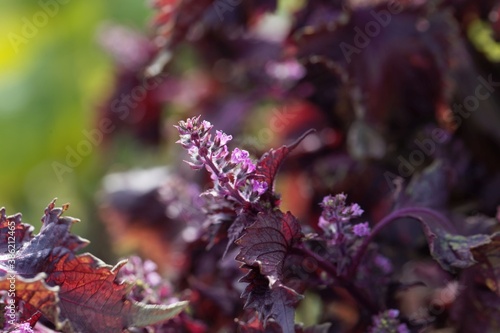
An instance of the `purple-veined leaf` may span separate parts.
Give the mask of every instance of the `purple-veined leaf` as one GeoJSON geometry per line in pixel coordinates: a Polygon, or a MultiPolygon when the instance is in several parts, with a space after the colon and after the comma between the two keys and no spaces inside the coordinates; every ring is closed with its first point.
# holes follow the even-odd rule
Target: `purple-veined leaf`
{"type": "MultiPolygon", "coordinates": [[[[8,290],[11,277],[21,282],[15,296],[16,300],[24,303],[24,311],[18,315],[23,319],[28,319],[40,312],[58,328],[66,332],[117,332],[129,327],[142,327],[170,319],[186,307],[187,302],[179,302],[169,305],[152,305],[140,303],[127,298],[130,288],[129,283],[122,283],[116,279],[118,270],[126,263],[122,262],[113,267],[108,265],[90,254],[77,255],[73,252],[84,247],[89,242],[70,233],[70,227],[77,220],[61,216],[68,207],[56,208],[54,201],[49,204],[42,219],[43,225],[39,233],[25,242],[15,255],[15,262],[12,266],[11,256],[4,252],[0,257],[0,289],[8,290]]],[[[8,221],[14,221],[16,228],[23,229],[21,219],[17,216],[3,218],[0,222],[0,231],[13,224],[8,221]]]]}
{"type": "Polygon", "coordinates": [[[236,241],[237,245],[241,246],[241,250],[236,259],[251,266],[257,265],[261,268],[261,273],[275,280],[281,278],[284,262],[288,252],[293,246],[302,236],[300,225],[294,216],[289,212],[285,214],[278,210],[261,212],[257,215],[255,223],[246,228],[244,235],[236,241]]]}

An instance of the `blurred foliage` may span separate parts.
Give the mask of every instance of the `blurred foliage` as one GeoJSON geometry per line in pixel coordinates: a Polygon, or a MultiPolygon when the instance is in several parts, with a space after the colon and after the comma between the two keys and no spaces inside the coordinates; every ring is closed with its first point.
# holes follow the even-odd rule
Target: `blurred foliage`
{"type": "Polygon", "coordinates": [[[53,197],[58,196],[61,203],[70,202],[73,216],[79,216],[84,222],[75,226],[75,232],[91,240],[91,251],[104,258],[108,255],[99,244],[104,236],[94,212],[94,196],[103,172],[98,151],[95,147],[72,172],[66,172],[60,181],[53,169],[52,162],[64,163],[67,153],[67,147],[75,148],[85,138],[82,131],[92,129],[95,121],[95,109],[111,86],[114,73],[112,61],[97,44],[97,34],[103,23],[110,21],[120,23],[138,30],[145,30],[151,17],[151,11],[146,2],[137,0],[83,1],[72,1],[59,5],[58,11],[43,24],[41,3],[50,3],[55,1],[2,0],[0,15],[0,29],[2,37],[0,41],[0,119],[2,126],[0,133],[0,146],[4,162],[0,166],[0,206],[5,206],[10,213],[24,211],[25,220],[39,227],[39,212],[53,197]],[[12,33],[21,36],[26,19],[32,22],[35,15],[39,15],[40,23],[33,37],[16,46],[12,42],[12,33]]]}

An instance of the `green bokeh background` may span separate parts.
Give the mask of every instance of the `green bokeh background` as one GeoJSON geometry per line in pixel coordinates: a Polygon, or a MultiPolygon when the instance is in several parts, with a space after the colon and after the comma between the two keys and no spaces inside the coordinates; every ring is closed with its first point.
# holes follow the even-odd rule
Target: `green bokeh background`
{"type": "Polygon", "coordinates": [[[53,168],[53,162],[65,163],[68,146],[74,148],[85,138],[82,131],[94,128],[97,106],[112,88],[114,69],[112,59],[100,47],[97,42],[98,31],[105,22],[117,23],[145,32],[153,14],[146,1],[138,0],[65,0],[65,4],[54,1],[2,0],[0,7],[0,142],[2,161],[0,165],[0,206],[6,207],[8,214],[23,212],[23,220],[34,225],[39,230],[41,216],[45,207],[53,198],[58,197],[58,204],[71,203],[68,215],[80,218],[82,222],[73,227],[74,232],[92,241],[87,250],[104,259],[109,259],[113,256],[106,251],[106,235],[98,220],[96,212],[96,196],[102,176],[106,171],[100,162],[99,146],[94,148],[71,173],[64,173],[61,182],[53,168]],[[14,35],[23,36],[24,18],[32,22],[36,16],[43,18],[41,3],[59,3],[58,12],[45,22],[39,21],[38,31],[24,43],[16,45],[12,42],[14,35]]]}

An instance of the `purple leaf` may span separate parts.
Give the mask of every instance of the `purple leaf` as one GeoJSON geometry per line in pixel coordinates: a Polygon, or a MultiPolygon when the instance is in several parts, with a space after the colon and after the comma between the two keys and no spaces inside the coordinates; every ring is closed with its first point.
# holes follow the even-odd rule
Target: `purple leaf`
{"type": "Polygon", "coordinates": [[[284,333],[295,332],[294,325],[294,306],[304,297],[278,282],[270,286],[269,279],[260,273],[256,267],[243,266],[251,269],[248,274],[239,281],[249,283],[240,297],[247,299],[244,307],[256,310],[265,326],[269,319],[274,319],[281,327],[284,333]]]}
{"type": "Polygon", "coordinates": [[[290,152],[297,147],[300,142],[308,135],[315,130],[310,130],[305,133],[293,143],[287,146],[285,145],[277,149],[271,149],[263,155],[257,163],[256,168],[256,173],[262,175],[264,180],[268,185],[267,192],[273,191],[273,186],[275,177],[283,161],[290,152]]]}
{"type": "Polygon", "coordinates": [[[422,221],[423,228],[429,244],[430,251],[435,260],[446,270],[452,271],[456,268],[467,268],[477,263],[471,251],[471,249],[487,244],[491,242],[490,236],[481,234],[469,236],[458,235],[449,233],[440,228],[435,228],[431,229],[428,224],[422,221]]]}
{"type": "Polygon", "coordinates": [[[457,268],[461,269],[469,267],[477,263],[471,251],[474,248],[490,243],[491,239],[489,235],[479,234],[464,236],[458,234],[454,227],[446,217],[435,211],[425,208],[405,208],[400,210],[400,213],[395,213],[401,217],[408,217],[413,218],[420,222],[427,240],[431,254],[436,261],[445,269],[449,271],[453,271],[457,268]]]}
{"type": "Polygon", "coordinates": [[[8,253],[8,244],[13,242],[9,242],[9,238],[11,240],[15,240],[16,249],[20,248],[24,244],[30,241],[33,237],[32,233],[34,229],[32,226],[21,222],[22,215],[18,214],[11,216],[7,217],[5,212],[5,208],[0,208],[0,253],[8,253]]]}
{"type": "Polygon", "coordinates": [[[235,241],[241,237],[244,230],[255,222],[256,218],[255,214],[247,212],[241,212],[228,229],[227,234],[228,232],[228,243],[225,251],[223,256],[225,257],[229,249],[235,242],[235,241]]]}
{"type": "Polygon", "coordinates": [[[292,247],[302,236],[300,225],[294,216],[289,211],[285,214],[278,210],[272,211],[260,212],[257,216],[255,223],[248,227],[242,237],[236,241],[236,244],[241,246],[241,250],[235,259],[245,263],[251,266],[257,265],[261,268],[261,273],[274,279],[280,279],[281,277],[284,262],[288,252],[292,247]]]}
{"type": "MultiPolygon", "coordinates": [[[[124,263],[122,262],[113,267],[106,264],[97,258],[89,254],[76,255],[75,252],[87,245],[88,241],[70,233],[71,225],[78,220],[61,216],[68,207],[56,208],[53,200],[46,209],[42,220],[43,224],[40,233],[26,241],[15,255],[15,263],[11,264],[10,256],[0,253],[0,290],[8,290],[12,275],[21,283],[16,291],[16,299],[23,302],[22,311],[18,316],[24,319],[36,316],[39,311],[59,329],[69,332],[73,330],[89,332],[117,332],[129,327],[141,327],[167,320],[179,313],[188,303],[179,302],[168,305],[149,305],[128,299],[130,285],[117,280],[117,273],[124,263]],[[4,276],[7,271],[9,279],[4,276]]],[[[18,215],[5,218],[3,213],[0,223],[0,230],[8,229],[12,225],[11,221],[15,222],[16,229],[23,226],[18,215]]],[[[30,230],[29,226],[24,230],[30,230]]]]}

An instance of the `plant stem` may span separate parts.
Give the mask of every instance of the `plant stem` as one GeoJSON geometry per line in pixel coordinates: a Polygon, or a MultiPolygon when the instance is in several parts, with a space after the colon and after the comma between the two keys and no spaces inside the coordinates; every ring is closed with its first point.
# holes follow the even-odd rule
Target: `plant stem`
{"type": "Polygon", "coordinates": [[[338,275],[336,267],[314,252],[302,245],[298,250],[302,253],[300,254],[313,258],[317,262],[318,266],[322,269],[338,282],[340,286],[344,288],[357,300],[360,305],[366,307],[372,314],[378,313],[379,309],[367,295],[356,287],[352,282],[343,277],[338,275]]]}
{"type": "Polygon", "coordinates": [[[355,273],[357,268],[361,262],[364,255],[369,245],[382,229],[392,222],[402,218],[411,218],[416,220],[422,222],[421,217],[411,215],[417,213],[424,213],[432,216],[435,218],[446,227],[450,229],[455,229],[453,225],[441,214],[431,209],[423,207],[409,207],[400,209],[391,213],[375,225],[369,236],[365,238],[362,244],[353,258],[353,260],[348,272],[347,278],[352,278],[355,273]]]}

